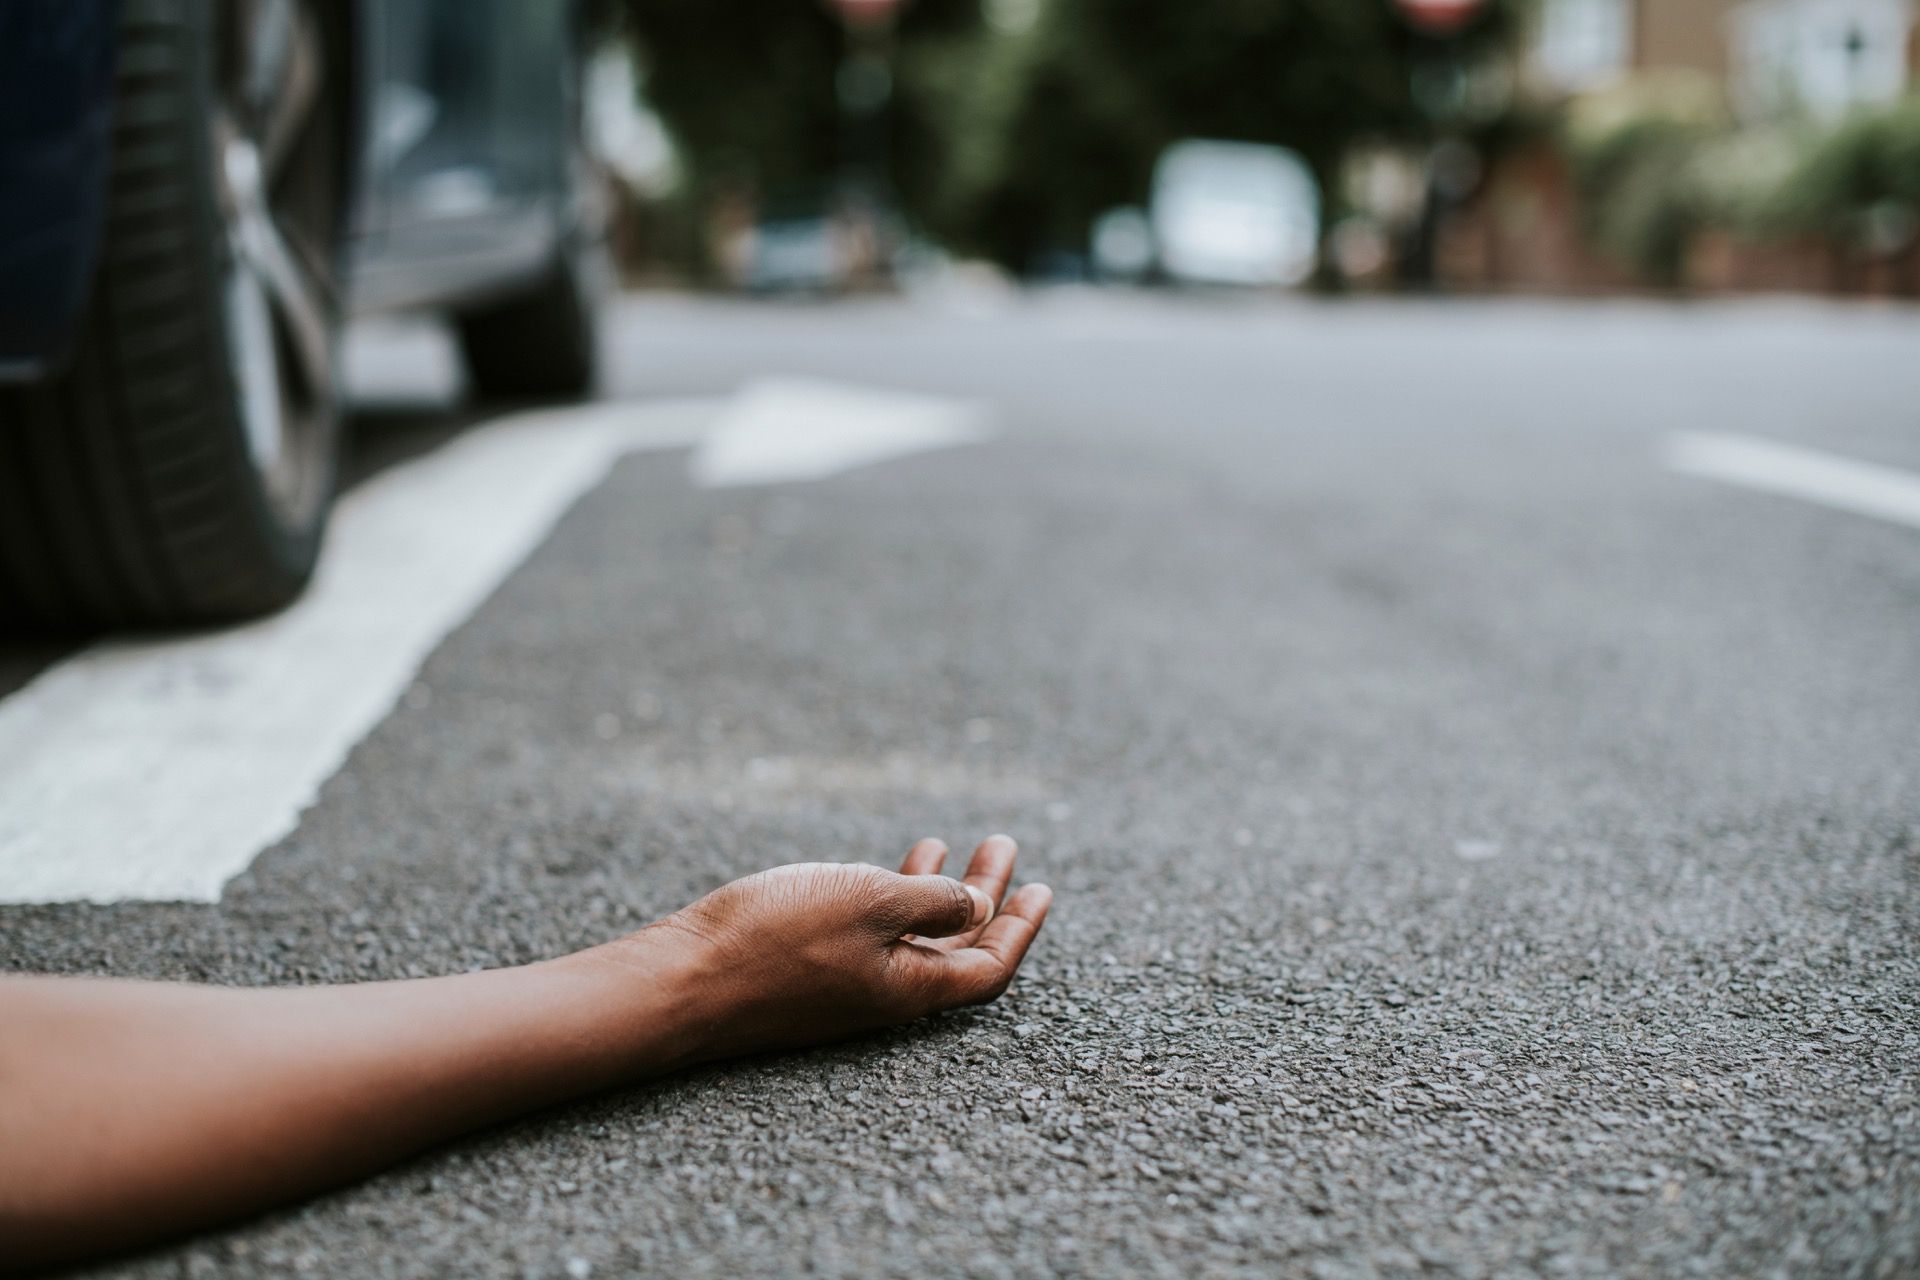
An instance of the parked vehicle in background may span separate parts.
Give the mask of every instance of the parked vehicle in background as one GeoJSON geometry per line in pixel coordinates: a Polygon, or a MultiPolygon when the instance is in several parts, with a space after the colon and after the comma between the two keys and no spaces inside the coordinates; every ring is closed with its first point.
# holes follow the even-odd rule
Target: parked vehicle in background
{"type": "Polygon", "coordinates": [[[843,226],[831,212],[790,213],[763,218],[752,228],[745,282],[747,289],[760,292],[830,292],[843,288],[853,273],[852,250],[843,226]]]}
{"type": "Polygon", "coordinates": [[[1146,279],[1154,264],[1155,248],[1151,224],[1145,212],[1131,205],[1109,209],[1094,221],[1089,238],[1092,264],[1097,279],[1113,283],[1138,283],[1146,279]]]}
{"type": "Polygon", "coordinates": [[[592,388],[596,345],[590,265],[599,238],[579,131],[584,8],[573,0],[0,0],[0,384],[0,526],[0,626],[55,628],[220,621],[275,609],[294,598],[312,573],[333,492],[340,431],[334,356],[340,318],[353,311],[435,307],[456,320],[475,389],[493,396],[571,396],[592,388]]]}
{"type": "Polygon", "coordinates": [[[1189,139],[1172,145],[1162,154],[1155,168],[1150,216],[1160,269],[1172,280],[1195,283],[1255,286],[1291,286],[1304,282],[1316,268],[1320,221],[1318,185],[1305,161],[1285,147],[1189,139]]]}
{"type": "Polygon", "coordinates": [[[753,211],[755,220],[739,249],[743,269],[738,284],[752,291],[766,293],[830,293],[870,286],[885,277],[905,240],[897,215],[869,192],[851,184],[842,186],[798,185],[774,192],[753,211]]]}

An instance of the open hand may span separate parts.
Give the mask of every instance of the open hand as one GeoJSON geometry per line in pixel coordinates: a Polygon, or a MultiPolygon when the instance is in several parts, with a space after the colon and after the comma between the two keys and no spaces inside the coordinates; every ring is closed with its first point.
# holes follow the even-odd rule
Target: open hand
{"type": "Polygon", "coordinates": [[[676,968],[688,964],[698,973],[703,1005],[688,1056],[697,1060],[826,1041],[875,1027],[902,1023],[935,1011],[992,1001],[1007,988],[1048,912],[1052,894],[1044,885],[1029,885],[1006,897],[1018,850],[1012,839],[995,835],[976,849],[963,882],[939,874],[949,849],[938,839],[921,840],[908,854],[898,875],[866,864],[802,864],[782,867],[731,883],[625,941],[649,951],[662,947],[676,968]]]}

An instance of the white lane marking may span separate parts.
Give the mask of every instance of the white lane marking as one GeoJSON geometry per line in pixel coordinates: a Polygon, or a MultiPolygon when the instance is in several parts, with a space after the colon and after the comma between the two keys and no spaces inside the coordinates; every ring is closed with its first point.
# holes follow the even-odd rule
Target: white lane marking
{"type": "Polygon", "coordinates": [[[1845,511],[1920,528],[1920,475],[1896,468],[1751,437],[1713,433],[1687,433],[1669,439],[1664,460],[1670,470],[1767,493],[1793,497],[1845,511]]]}
{"type": "Polygon", "coordinates": [[[694,445],[719,410],[714,402],[609,405],[520,416],[475,430],[433,455],[386,472],[347,496],[336,513],[319,573],[305,598],[279,616],[229,631],[158,641],[104,643],[46,672],[0,706],[0,902],[165,900],[210,901],[265,848],[287,834],[354,745],[389,711],[433,647],[472,612],[548,533],[560,516],[626,452],[694,445]]]}
{"type": "Polygon", "coordinates": [[[983,440],[991,433],[984,407],[968,402],[849,386],[830,382],[783,378],[755,381],[741,390],[696,452],[690,464],[695,481],[707,487],[755,485],[819,479],[890,458],[983,440]]]}

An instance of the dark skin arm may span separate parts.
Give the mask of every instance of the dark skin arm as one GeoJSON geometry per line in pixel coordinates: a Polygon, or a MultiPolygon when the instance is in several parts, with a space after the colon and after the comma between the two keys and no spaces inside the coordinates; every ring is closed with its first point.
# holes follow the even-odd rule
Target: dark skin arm
{"type": "Polygon", "coordinates": [[[740,879],[637,933],[551,962],[441,978],[332,987],[241,989],[112,980],[0,977],[0,1260],[35,1266],[123,1248],[244,1214],[355,1178],[461,1132],[598,1090],[712,1059],[817,1043],[995,998],[1006,989],[1048,911],[1050,891],[1032,884],[1005,898],[1017,850],[1010,839],[995,836],[976,850],[963,883],[938,875],[947,847],[931,839],[914,846],[898,875],[866,865],[804,864],[740,879]]]}

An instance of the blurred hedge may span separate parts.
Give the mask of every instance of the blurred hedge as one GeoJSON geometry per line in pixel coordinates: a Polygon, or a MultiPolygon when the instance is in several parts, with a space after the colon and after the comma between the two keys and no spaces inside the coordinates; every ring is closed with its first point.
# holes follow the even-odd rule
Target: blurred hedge
{"type": "Polygon", "coordinates": [[[1886,252],[1898,247],[1895,242],[1913,236],[1920,207],[1920,97],[1911,98],[1893,107],[1856,116],[1812,141],[1781,181],[1768,213],[1776,225],[1790,232],[1826,234],[1849,246],[1871,252],[1886,252]]]}
{"type": "Polygon", "coordinates": [[[1689,246],[1707,228],[1724,229],[1743,241],[1766,244],[1819,236],[1844,249],[1882,255],[1906,247],[1920,224],[1920,98],[1858,111],[1838,123],[1783,121],[1764,128],[1739,128],[1725,115],[1710,87],[1644,78],[1575,104],[1567,120],[1566,145],[1585,232],[1598,249],[1657,284],[1681,284],[1689,246]]]}

